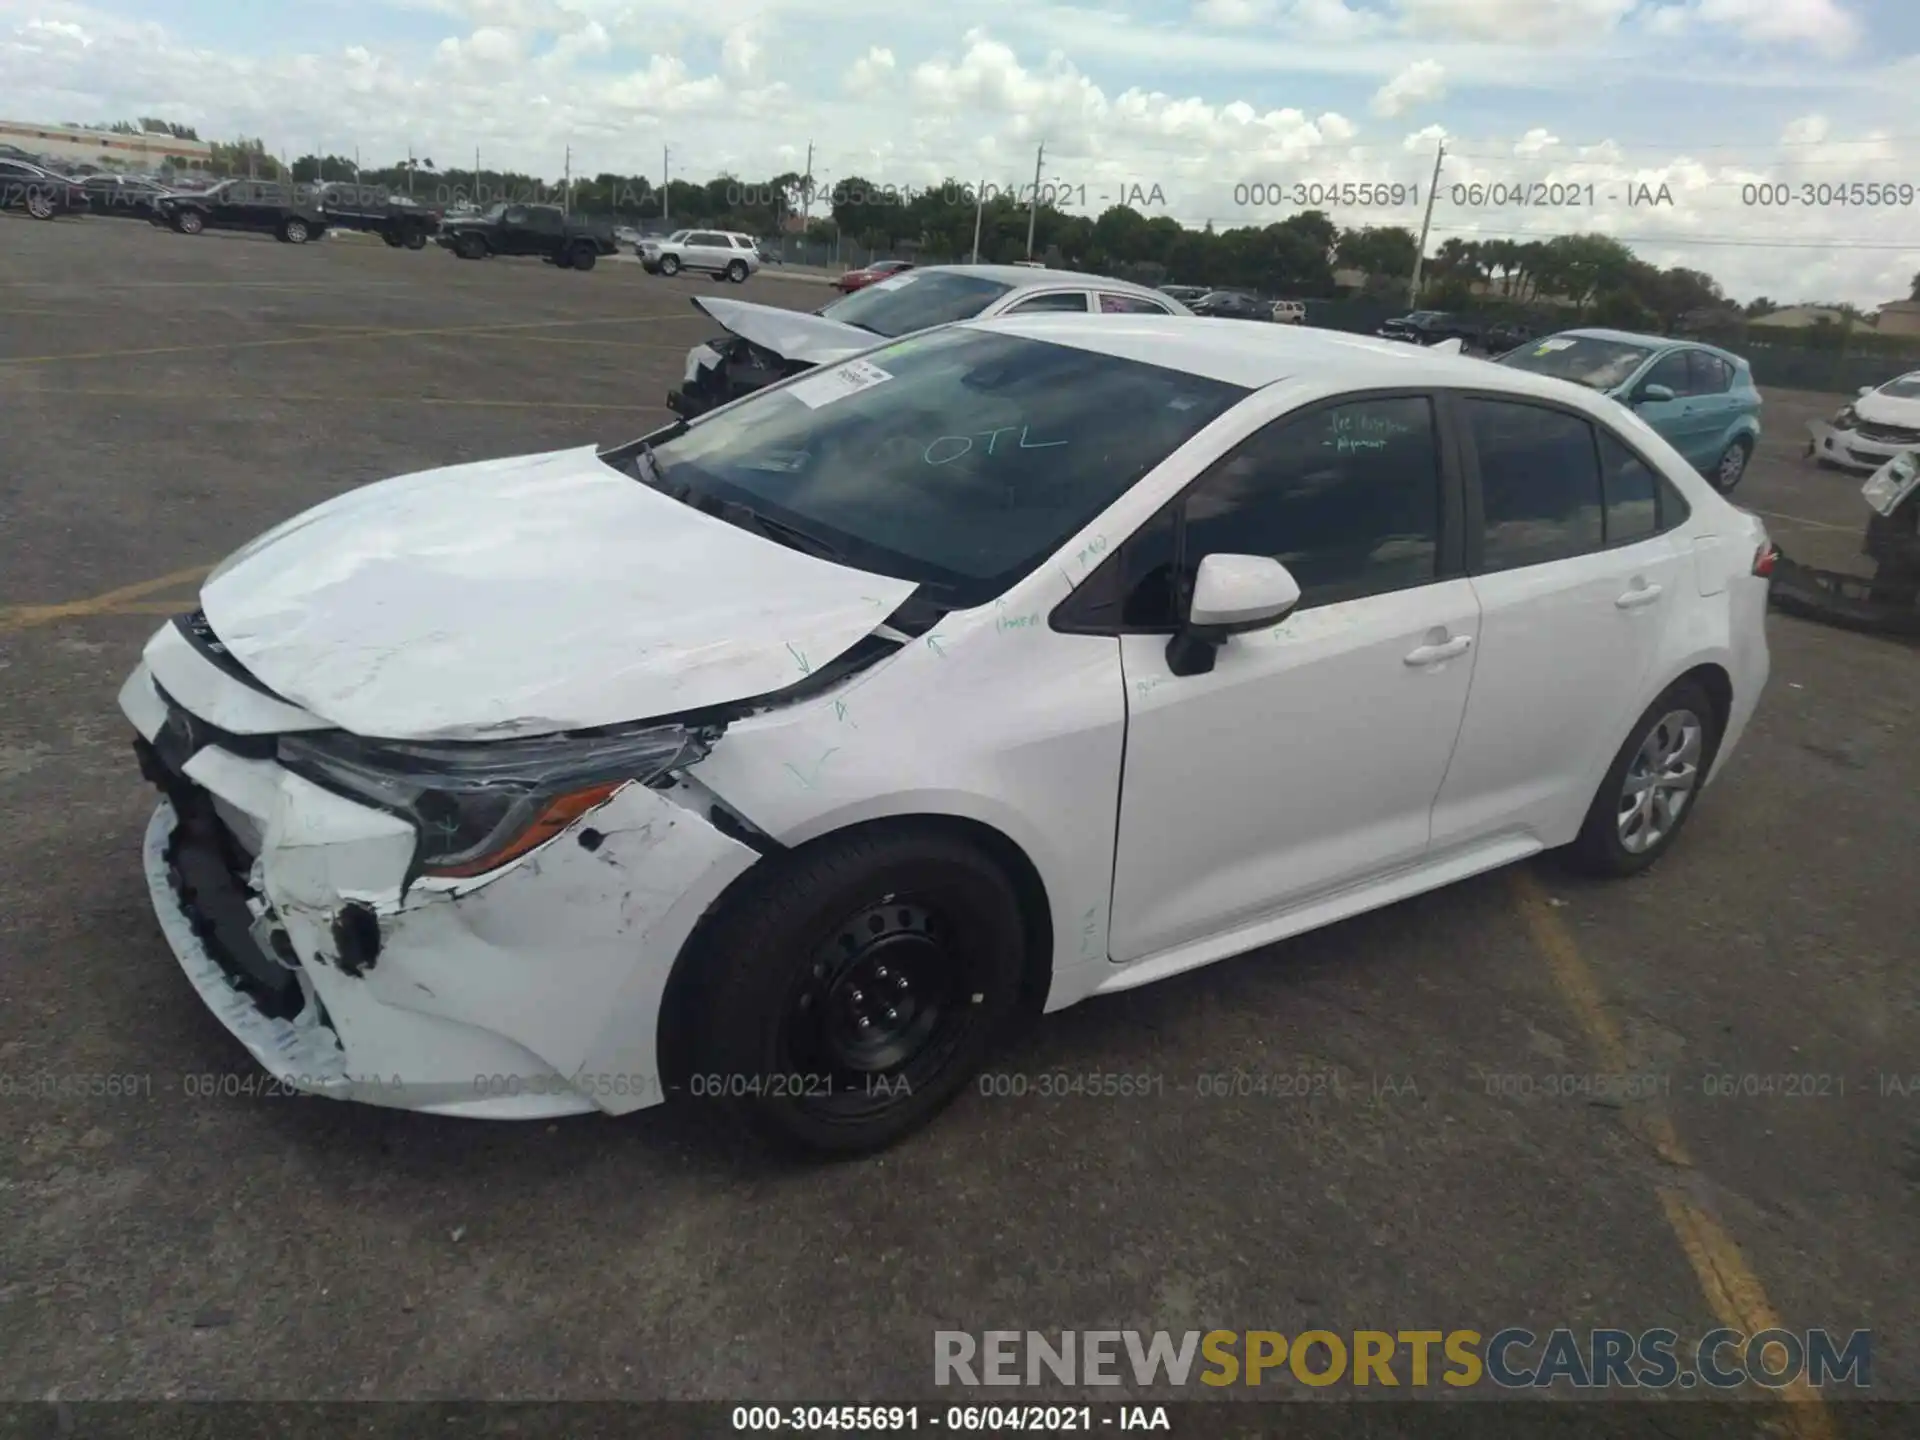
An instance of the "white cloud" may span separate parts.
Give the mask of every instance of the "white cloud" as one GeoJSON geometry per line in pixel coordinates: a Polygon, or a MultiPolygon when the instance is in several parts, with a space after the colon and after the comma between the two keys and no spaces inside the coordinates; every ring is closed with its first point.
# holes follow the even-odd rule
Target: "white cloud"
{"type": "Polygon", "coordinates": [[[764,48],[759,38],[758,25],[750,23],[734,28],[726,35],[721,48],[721,64],[723,72],[736,81],[749,81],[757,77],[764,48]]]}
{"type": "Polygon", "coordinates": [[[1326,112],[1319,116],[1315,123],[1322,137],[1331,143],[1340,144],[1352,140],[1357,133],[1357,129],[1352,122],[1336,112],[1326,112]]]}
{"type": "Polygon", "coordinates": [[[869,96],[883,89],[891,82],[896,70],[896,58],[889,48],[873,45],[847,69],[843,82],[845,90],[857,96],[869,96]]]}
{"type": "Polygon", "coordinates": [[[1435,61],[1423,60],[1410,65],[1378,90],[1372,98],[1371,107],[1375,113],[1384,117],[1395,117],[1445,97],[1445,68],[1435,61]]]}
{"type": "Polygon", "coordinates": [[[1401,147],[1406,151],[1431,155],[1439,142],[1449,137],[1444,125],[1432,124],[1405,137],[1401,147]]]}
{"type": "Polygon", "coordinates": [[[1201,0],[1195,7],[1195,17],[1204,23],[1230,28],[1236,28],[1254,25],[1270,17],[1275,9],[1273,0],[1201,0]]]}
{"type": "Polygon", "coordinates": [[[443,40],[437,48],[436,57],[442,64],[452,69],[469,73],[496,72],[518,64],[525,58],[526,48],[523,33],[498,26],[484,26],[474,31],[464,39],[450,38],[443,40]]]}
{"type": "Polygon", "coordinates": [[[1851,50],[1859,37],[1860,22],[1835,0],[1701,0],[1697,11],[1702,22],[1729,27],[1748,40],[1776,44],[1809,43],[1828,55],[1841,55],[1851,50]]]}
{"type": "Polygon", "coordinates": [[[1782,143],[1789,145],[1801,145],[1817,143],[1825,139],[1831,130],[1830,122],[1823,116],[1815,114],[1797,118],[1786,125],[1782,132],[1782,143]]]}
{"type": "Polygon", "coordinates": [[[1393,0],[1407,26],[1416,33],[1442,34],[1507,44],[1523,42],[1559,42],[1594,39],[1614,29],[1634,7],[1638,0],[1393,0]]]}
{"type": "Polygon", "coordinates": [[[1560,144],[1560,139],[1544,128],[1536,127],[1527,131],[1514,145],[1514,154],[1524,156],[1537,156],[1560,144]]]}
{"type": "Polygon", "coordinates": [[[68,21],[33,19],[20,28],[18,32],[31,37],[75,44],[84,48],[93,45],[92,37],[81,25],[68,21]]]}

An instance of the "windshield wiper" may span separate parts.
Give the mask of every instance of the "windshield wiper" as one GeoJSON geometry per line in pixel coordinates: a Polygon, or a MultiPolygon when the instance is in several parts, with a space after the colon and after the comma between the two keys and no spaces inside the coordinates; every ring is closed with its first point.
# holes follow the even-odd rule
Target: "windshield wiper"
{"type": "Polygon", "coordinates": [[[695,502],[696,506],[730,523],[754,530],[775,542],[817,557],[837,561],[844,560],[843,552],[832,543],[798,528],[777,520],[741,502],[713,498],[695,502]]]}

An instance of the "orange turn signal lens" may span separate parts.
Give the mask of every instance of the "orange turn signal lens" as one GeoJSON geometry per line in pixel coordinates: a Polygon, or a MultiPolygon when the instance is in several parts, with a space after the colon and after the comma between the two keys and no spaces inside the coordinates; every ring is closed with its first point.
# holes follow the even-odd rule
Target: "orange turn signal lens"
{"type": "Polygon", "coordinates": [[[505,844],[484,856],[452,866],[422,866],[424,874],[446,878],[468,878],[488,873],[535,848],[562,832],[582,816],[605,802],[629,781],[614,780],[556,797],[546,803],[527,826],[505,844]]]}

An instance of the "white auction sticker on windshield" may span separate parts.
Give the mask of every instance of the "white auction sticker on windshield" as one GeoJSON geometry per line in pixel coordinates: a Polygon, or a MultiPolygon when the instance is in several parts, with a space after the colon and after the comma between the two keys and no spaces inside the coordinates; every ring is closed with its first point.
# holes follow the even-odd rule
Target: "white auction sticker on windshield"
{"type": "Polygon", "coordinates": [[[1545,340],[1537,346],[1534,353],[1538,355],[1571,348],[1575,342],[1571,339],[1561,338],[1545,340]]]}
{"type": "Polygon", "coordinates": [[[900,273],[873,283],[866,288],[874,290],[894,290],[912,283],[919,278],[917,274],[909,273],[900,273]]]}
{"type": "Polygon", "coordinates": [[[863,360],[852,360],[799,381],[789,387],[787,393],[811,408],[818,408],[861,392],[894,378],[890,372],[863,360]]]}

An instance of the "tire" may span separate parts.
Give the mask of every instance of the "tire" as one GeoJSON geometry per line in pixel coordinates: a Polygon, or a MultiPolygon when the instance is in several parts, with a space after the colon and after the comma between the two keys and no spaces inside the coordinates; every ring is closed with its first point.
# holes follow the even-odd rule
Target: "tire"
{"type": "Polygon", "coordinates": [[[681,268],[681,263],[678,257],[669,254],[662,257],[659,263],[660,270],[662,274],[670,277],[678,273],[681,268]]]}
{"type": "Polygon", "coordinates": [[[575,248],[572,255],[572,267],[578,271],[590,271],[595,267],[598,258],[597,253],[591,246],[580,246],[575,248]]]}
{"type": "Polygon", "coordinates": [[[748,277],[748,269],[744,261],[734,260],[727,265],[725,273],[727,279],[732,283],[743,284],[748,277]]]}
{"type": "Polygon", "coordinates": [[[460,258],[473,260],[486,259],[490,252],[486,240],[481,236],[469,233],[460,236],[455,243],[455,252],[460,258]]]}
{"type": "Polygon", "coordinates": [[[1729,444],[1719,458],[1709,479],[1719,493],[1726,494],[1735,489],[1743,478],[1754,447],[1750,437],[1741,436],[1729,444]]]}
{"type": "Polygon", "coordinates": [[[403,243],[402,238],[397,234],[391,231],[382,231],[381,236],[384,243],[390,248],[400,248],[403,243]]]}
{"type": "Polygon", "coordinates": [[[287,243],[297,245],[306,244],[313,236],[314,230],[304,218],[297,216],[289,216],[283,219],[278,229],[279,237],[287,243]]]}
{"type": "Polygon", "coordinates": [[[191,236],[201,234],[205,227],[205,218],[199,211],[191,209],[187,209],[179,212],[173,219],[173,228],[179,233],[191,236]]]}
{"type": "Polygon", "coordinates": [[[28,215],[36,220],[51,221],[57,218],[59,208],[52,196],[37,189],[29,187],[25,197],[25,207],[28,215]]]}
{"type": "Polygon", "coordinates": [[[423,250],[428,242],[428,237],[423,231],[415,230],[406,234],[404,241],[405,248],[415,251],[423,250]]]}
{"type": "Polygon", "coordinates": [[[767,875],[724,908],[701,944],[689,1094],[707,1103],[717,1100],[778,1149],[847,1157],[885,1148],[925,1124],[971,1079],[1018,1005],[1026,938],[1018,896],[1008,876],[978,848],[942,827],[897,822],[827,839],[794,854],[766,861],[767,875]]]}
{"type": "Polygon", "coordinates": [[[1567,861],[1584,873],[1613,879],[1633,875],[1651,866],[1669,849],[1698,804],[1701,787],[1717,753],[1721,723],[1708,690],[1697,681],[1683,679],[1659,696],[1636,722],[1603,779],[1576,840],[1565,852],[1567,861]],[[1649,770],[1675,776],[1685,766],[1690,777],[1684,789],[1664,784],[1640,790],[1649,770]],[[1663,825],[1659,810],[1640,802],[1628,807],[1630,778],[1636,792],[1669,797],[1663,825]],[[1671,796],[1680,796],[1678,811],[1671,809],[1671,796]]]}

